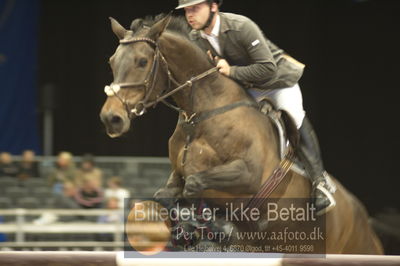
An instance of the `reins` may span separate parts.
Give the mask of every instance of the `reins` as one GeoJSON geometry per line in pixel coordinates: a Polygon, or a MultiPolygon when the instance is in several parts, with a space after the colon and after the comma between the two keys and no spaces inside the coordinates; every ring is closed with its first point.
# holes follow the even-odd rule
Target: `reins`
{"type": "Polygon", "coordinates": [[[149,107],[152,107],[161,102],[176,111],[183,111],[179,108],[174,106],[166,101],[167,98],[187,87],[192,87],[194,83],[218,71],[218,67],[214,67],[188,80],[184,84],[179,84],[173,76],[169,69],[167,61],[160,51],[158,43],[150,38],[141,37],[137,38],[133,38],[120,40],[120,44],[128,44],[140,42],[145,42],[150,44],[154,49],[154,53],[153,64],[144,81],[140,83],[113,83],[105,88],[104,90],[107,96],[115,96],[122,102],[126,109],[130,118],[132,113],[138,116],[143,115],[149,107]],[[170,85],[171,82],[178,86],[174,89],[160,96],[157,96],[155,100],[151,101],[149,100],[154,90],[156,80],[159,67],[160,58],[164,66],[165,66],[170,85]],[[136,87],[145,87],[145,98],[137,103],[134,108],[131,109],[125,99],[119,96],[119,91],[124,88],[133,88],[136,87]]]}

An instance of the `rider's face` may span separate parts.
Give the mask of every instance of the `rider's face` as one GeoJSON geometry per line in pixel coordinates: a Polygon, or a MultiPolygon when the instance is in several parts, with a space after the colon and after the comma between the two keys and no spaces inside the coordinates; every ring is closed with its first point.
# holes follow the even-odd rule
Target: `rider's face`
{"type": "Polygon", "coordinates": [[[203,28],[209,17],[210,13],[210,6],[207,2],[203,2],[198,4],[184,8],[185,10],[185,15],[188,22],[193,29],[199,30],[203,28]]]}

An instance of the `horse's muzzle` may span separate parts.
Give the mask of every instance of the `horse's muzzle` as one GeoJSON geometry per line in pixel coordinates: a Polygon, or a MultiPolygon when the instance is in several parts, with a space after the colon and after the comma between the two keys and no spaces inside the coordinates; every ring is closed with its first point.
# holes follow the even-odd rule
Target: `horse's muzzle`
{"type": "Polygon", "coordinates": [[[113,138],[119,137],[127,131],[128,131],[129,127],[130,124],[129,119],[112,112],[101,112],[100,116],[101,120],[105,126],[108,135],[113,138]]]}

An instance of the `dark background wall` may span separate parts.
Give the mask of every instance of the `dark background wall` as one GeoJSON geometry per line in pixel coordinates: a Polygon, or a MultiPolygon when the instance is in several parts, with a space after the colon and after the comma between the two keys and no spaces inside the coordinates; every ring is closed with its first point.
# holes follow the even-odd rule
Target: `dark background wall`
{"type": "MultiPolygon", "coordinates": [[[[399,206],[397,187],[399,175],[397,169],[399,144],[397,128],[398,114],[397,93],[399,89],[399,19],[400,1],[378,0],[362,1],[340,0],[331,1],[315,0],[279,0],[261,1],[250,0],[246,1],[226,1],[221,10],[239,13],[250,17],[259,24],[267,36],[290,54],[308,66],[300,83],[303,92],[305,108],[319,135],[326,167],[332,173],[362,200],[372,212],[385,206],[399,206]]],[[[176,5],[175,0],[164,1],[104,0],[73,0],[65,1],[41,0],[39,56],[39,88],[51,84],[56,88],[55,133],[55,153],[61,150],[68,150],[76,154],[91,152],[97,155],[167,156],[167,141],[175,126],[176,114],[161,105],[135,121],[133,130],[125,137],[114,140],[108,138],[98,117],[100,109],[106,97],[103,91],[104,86],[113,80],[107,61],[117,46],[117,40],[110,28],[108,17],[112,16],[127,28],[134,18],[171,11],[176,5]]]]}
{"type": "Polygon", "coordinates": [[[37,128],[38,123],[36,114],[34,111],[36,107],[36,92],[37,84],[36,75],[38,66],[37,61],[39,18],[39,0],[34,0],[28,1],[0,0],[0,151],[6,151],[14,153],[19,153],[24,149],[29,149],[40,150],[39,140],[37,128]]]}

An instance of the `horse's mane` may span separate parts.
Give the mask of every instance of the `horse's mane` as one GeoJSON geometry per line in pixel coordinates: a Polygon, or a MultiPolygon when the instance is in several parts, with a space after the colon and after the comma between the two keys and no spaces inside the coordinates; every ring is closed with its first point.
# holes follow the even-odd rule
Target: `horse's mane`
{"type": "MultiPolygon", "coordinates": [[[[168,25],[167,30],[178,34],[186,38],[188,38],[191,29],[186,20],[183,16],[171,16],[171,19],[169,24],[168,25]]],[[[155,16],[147,16],[144,18],[140,18],[133,20],[130,26],[130,30],[135,34],[139,33],[142,29],[147,28],[149,28],[162,19],[167,15],[163,13],[155,16]]]]}
{"type": "MultiPolygon", "coordinates": [[[[200,47],[199,47],[189,40],[189,34],[192,30],[190,26],[187,22],[185,16],[171,16],[170,22],[165,30],[169,32],[177,35],[188,41],[188,44],[192,46],[198,55],[203,57],[207,59],[211,66],[214,64],[206,53],[203,52],[200,47]]],[[[166,17],[168,15],[163,13],[155,16],[147,16],[144,18],[140,18],[133,20],[130,26],[130,30],[133,32],[133,36],[141,36],[140,34],[147,31],[151,27],[159,21],[166,17]]]]}

